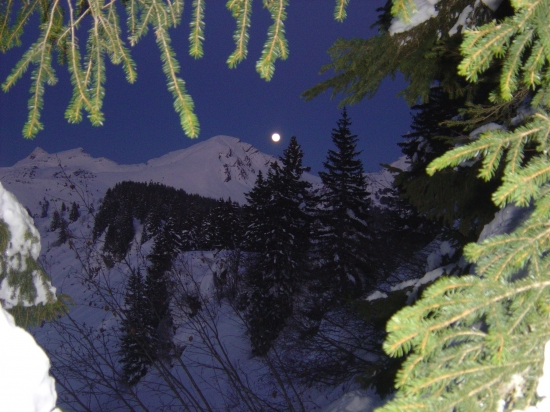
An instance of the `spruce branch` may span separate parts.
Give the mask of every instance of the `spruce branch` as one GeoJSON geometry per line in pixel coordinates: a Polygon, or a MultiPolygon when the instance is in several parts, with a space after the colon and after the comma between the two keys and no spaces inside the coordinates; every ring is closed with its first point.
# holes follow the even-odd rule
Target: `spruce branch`
{"type": "Polygon", "coordinates": [[[191,32],[189,38],[190,43],[189,54],[196,59],[203,57],[204,28],[205,26],[204,18],[205,0],[193,0],[193,18],[190,25],[191,32]]]}
{"type": "MultiPolygon", "coordinates": [[[[460,49],[464,57],[459,67],[460,73],[474,83],[500,58],[498,88],[491,96],[495,107],[517,99],[526,101],[524,90],[533,89],[535,97],[531,101],[532,111],[520,125],[511,123],[508,130],[491,130],[462,146],[454,148],[428,166],[427,171],[431,174],[446,167],[457,167],[469,160],[481,160],[480,177],[487,180],[493,177],[497,169],[504,162],[502,185],[492,194],[495,204],[502,207],[512,204],[529,207],[528,217],[514,230],[465,247],[464,255],[469,262],[475,264],[475,274],[458,277],[443,277],[427,288],[420,300],[397,313],[387,325],[388,337],[383,347],[390,356],[409,355],[397,377],[398,394],[381,411],[405,410],[414,404],[415,410],[434,411],[453,410],[467,411],[524,409],[535,402],[537,381],[542,372],[542,360],[544,348],[550,338],[550,278],[548,274],[550,269],[550,168],[548,159],[550,123],[546,105],[549,100],[550,79],[548,67],[550,53],[549,0],[513,0],[514,16],[467,31],[460,49]]],[[[404,7],[404,1],[394,1],[394,7],[404,7]]]]}
{"type": "Polygon", "coordinates": [[[108,14],[108,22],[112,29],[112,33],[109,38],[112,39],[113,48],[112,46],[111,61],[115,64],[121,64],[125,72],[127,81],[130,83],[134,83],[137,79],[136,65],[131,56],[129,51],[122,40],[118,14],[117,12],[115,3],[110,3],[108,14]]]}
{"type": "Polygon", "coordinates": [[[3,53],[15,46],[19,46],[21,43],[20,38],[23,33],[24,26],[27,24],[32,14],[39,8],[40,0],[33,0],[28,2],[24,2],[18,14],[16,23],[10,28],[10,23],[12,8],[15,0],[8,0],[2,3],[0,14],[0,49],[3,53]]]}
{"type": "MultiPolygon", "coordinates": [[[[433,175],[436,171],[444,168],[457,166],[466,161],[481,155],[483,159],[480,175],[483,179],[488,180],[493,176],[500,163],[504,151],[508,150],[507,160],[509,172],[515,175],[519,173],[520,167],[523,161],[524,146],[531,141],[536,141],[543,150],[548,150],[548,137],[550,133],[550,120],[545,112],[539,111],[530,122],[511,131],[493,130],[482,134],[479,139],[466,145],[455,148],[430,163],[426,170],[429,175],[433,175]]],[[[506,204],[505,200],[511,200],[506,196],[502,199],[500,194],[495,200],[496,205],[502,206],[506,204]]],[[[511,185],[506,187],[511,190],[511,185]]]]}
{"type": "Polygon", "coordinates": [[[515,91],[518,89],[518,73],[521,66],[521,62],[524,51],[531,44],[535,30],[528,30],[522,33],[513,40],[507,57],[503,65],[500,83],[500,96],[506,101],[511,100],[515,91]]]}
{"type": "Polygon", "coordinates": [[[503,183],[493,195],[493,201],[500,206],[513,202],[520,206],[528,206],[533,199],[539,197],[541,186],[550,180],[550,164],[546,156],[541,156],[533,159],[526,167],[521,169],[518,173],[505,175],[503,183]]]}
{"type": "Polygon", "coordinates": [[[10,28],[9,26],[12,12],[12,8],[14,0],[9,0],[4,2],[0,6],[0,47],[2,51],[5,51],[9,48],[5,45],[8,43],[7,38],[10,34],[10,28]]]}
{"type": "Polygon", "coordinates": [[[45,83],[52,85],[57,82],[51,62],[52,44],[52,39],[55,35],[55,31],[59,24],[59,0],[57,0],[50,6],[46,22],[41,25],[42,35],[37,43],[36,54],[33,58],[33,63],[37,64],[32,74],[31,97],[28,102],[29,113],[27,122],[23,129],[23,136],[29,139],[34,137],[39,131],[43,129],[43,125],[40,120],[40,114],[43,104],[44,87],[45,83]]]}
{"type": "Polygon", "coordinates": [[[194,112],[194,104],[191,98],[187,93],[185,87],[185,83],[181,78],[177,77],[180,68],[170,44],[170,39],[166,31],[162,27],[158,27],[155,32],[157,40],[157,44],[161,52],[161,59],[163,63],[163,70],[167,78],[167,86],[174,98],[174,107],[176,111],[180,116],[180,122],[184,130],[189,137],[197,137],[199,133],[199,127],[198,120],[194,112]]]}
{"type": "Polygon", "coordinates": [[[465,39],[461,45],[461,52],[465,57],[458,67],[459,74],[463,75],[467,79],[473,82],[477,82],[479,74],[487,70],[495,57],[501,57],[503,53],[503,47],[517,31],[516,27],[512,24],[503,24],[498,26],[493,22],[484,26],[478,30],[465,31],[465,39]]]}
{"type": "Polygon", "coordinates": [[[534,44],[532,48],[531,53],[528,59],[525,63],[523,67],[524,73],[524,82],[532,89],[541,84],[542,79],[541,72],[546,60],[545,52],[545,48],[540,39],[537,39],[534,44]]]}
{"type": "Polygon", "coordinates": [[[347,17],[347,13],[346,9],[349,3],[349,0],[336,0],[336,4],[334,12],[334,17],[336,21],[341,22],[347,17]]]}
{"type": "Polygon", "coordinates": [[[519,86],[518,78],[520,70],[524,72],[522,78],[531,87],[538,83],[541,76],[541,71],[548,60],[548,56],[541,50],[540,41],[547,41],[547,23],[543,23],[542,20],[547,21],[548,7],[548,0],[532,0],[515,3],[516,15],[507,18],[499,24],[492,22],[474,30],[467,30],[461,48],[464,58],[459,65],[459,73],[472,82],[477,82],[479,74],[487,70],[492,62],[498,58],[505,57],[503,68],[500,75],[500,97],[506,101],[510,100],[519,86]],[[525,53],[529,54],[525,65],[523,65],[525,53]],[[532,48],[533,43],[536,47],[532,48]]]}
{"type": "Polygon", "coordinates": [[[135,0],[131,0],[126,3],[125,7],[127,16],[126,22],[128,30],[128,38],[130,45],[134,45],[133,39],[135,39],[138,22],[138,14],[140,8],[135,0]]]}
{"type": "Polygon", "coordinates": [[[228,0],[226,7],[230,10],[237,23],[237,27],[234,33],[233,38],[235,42],[235,49],[231,55],[227,58],[227,63],[230,68],[235,68],[237,64],[246,58],[248,51],[249,32],[251,23],[250,21],[252,9],[252,0],[228,0]]]}
{"type": "MultiPolygon", "coordinates": [[[[470,404],[470,410],[482,410],[480,400],[491,396],[488,387],[481,389],[478,382],[508,382],[514,370],[540,370],[539,351],[550,334],[547,330],[542,330],[538,336],[543,342],[533,347],[527,343],[524,335],[530,327],[534,327],[539,311],[541,297],[547,293],[550,280],[526,279],[517,281],[515,285],[499,283],[472,275],[460,278],[443,278],[427,289],[423,298],[412,307],[401,310],[388,324],[389,337],[383,348],[393,357],[413,350],[404,364],[396,383],[400,389],[397,399],[381,409],[386,412],[405,405],[414,405],[421,397],[427,402],[418,410],[448,410],[449,404],[460,405],[470,404]],[[476,328],[485,320],[489,326],[487,333],[476,328]],[[522,304],[508,305],[512,297],[520,297],[522,304]],[[445,393],[443,400],[433,393],[445,393]],[[514,356],[517,352],[524,353],[519,359],[514,356]],[[480,399],[471,398],[474,393],[479,394],[480,399]],[[457,379],[463,384],[454,385],[457,379]],[[509,322],[500,322],[504,318],[509,322]]],[[[544,324],[546,318],[537,321],[544,324]]]]}
{"type": "Polygon", "coordinates": [[[104,60],[104,51],[103,53],[98,27],[97,20],[95,20],[95,24],[92,28],[93,34],[89,35],[88,48],[88,54],[86,59],[90,67],[92,73],[91,82],[89,86],[90,90],[91,104],[89,116],[92,125],[99,126],[103,124],[104,120],[104,116],[101,110],[104,96],[105,69],[104,60]]]}
{"type": "Polygon", "coordinates": [[[149,25],[155,25],[157,20],[162,27],[161,16],[158,14],[166,14],[159,11],[159,7],[162,11],[162,7],[157,1],[143,2],[137,2],[137,0],[133,0],[131,9],[132,15],[128,17],[131,21],[129,23],[131,35],[129,37],[130,46],[134,46],[148,33],[149,25]],[[133,3],[137,3],[134,7],[133,3]]]}
{"type": "Polygon", "coordinates": [[[86,73],[81,69],[81,57],[78,45],[78,39],[76,35],[76,26],[74,11],[71,4],[69,3],[70,26],[69,27],[70,39],[67,50],[68,62],[68,69],[71,76],[71,82],[73,86],[73,94],[65,113],[65,117],[69,123],[79,123],[82,119],[82,109],[91,112],[92,103],[89,95],[88,86],[90,82],[91,74],[91,65],[88,65],[88,69],[86,73]]]}
{"type": "Polygon", "coordinates": [[[264,7],[268,9],[271,15],[273,22],[268,31],[268,37],[264,45],[260,59],[256,62],[256,69],[262,78],[268,81],[272,78],[275,68],[275,62],[278,58],[285,60],[288,56],[288,50],[287,41],[285,36],[284,21],[286,18],[286,8],[288,5],[288,0],[264,0],[264,7]]]}
{"type": "Polygon", "coordinates": [[[171,24],[172,27],[176,27],[180,22],[184,7],[184,0],[166,0],[167,6],[169,12],[171,24]]]}

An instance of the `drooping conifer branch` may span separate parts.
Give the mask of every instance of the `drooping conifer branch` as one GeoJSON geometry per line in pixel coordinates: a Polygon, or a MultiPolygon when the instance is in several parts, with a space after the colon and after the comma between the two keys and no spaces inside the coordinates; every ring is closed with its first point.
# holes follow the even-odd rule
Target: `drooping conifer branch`
{"type": "Polygon", "coordinates": [[[21,43],[20,38],[23,33],[23,29],[30,17],[35,11],[35,9],[39,6],[40,0],[35,0],[27,2],[23,2],[21,9],[18,14],[16,23],[10,27],[10,21],[15,0],[8,0],[4,2],[0,8],[0,50],[4,52],[15,46],[20,46],[21,43]]]}
{"type": "Polygon", "coordinates": [[[51,6],[48,18],[42,26],[42,30],[43,34],[37,45],[37,53],[32,60],[36,65],[32,76],[33,82],[31,86],[31,97],[28,103],[29,114],[27,122],[24,127],[22,135],[26,138],[31,138],[44,128],[40,120],[40,116],[43,105],[44,86],[46,82],[51,85],[56,84],[57,80],[55,76],[55,72],[51,64],[51,54],[52,42],[51,38],[55,36],[55,32],[58,25],[56,21],[62,18],[59,8],[59,0],[56,0],[51,6]]]}
{"type": "Polygon", "coordinates": [[[192,57],[197,58],[201,58],[203,55],[204,29],[205,25],[204,18],[204,14],[205,0],[193,0],[193,18],[190,24],[191,32],[189,38],[190,44],[189,53],[192,57]]]}
{"type": "Polygon", "coordinates": [[[264,45],[261,57],[256,64],[256,69],[262,78],[269,81],[273,76],[275,68],[275,63],[277,59],[285,60],[288,56],[288,47],[285,35],[284,21],[286,18],[286,8],[288,5],[288,0],[264,0],[264,7],[268,9],[271,15],[274,24],[269,28],[267,41],[264,45]]]}
{"type": "Polygon", "coordinates": [[[336,21],[342,22],[347,16],[347,10],[346,10],[349,3],[349,0],[336,0],[336,4],[334,12],[334,17],[336,21]]]}
{"type": "Polygon", "coordinates": [[[191,98],[186,91],[185,82],[177,76],[180,69],[178,61],[175,58],[174,53],[170,45],[170,39],[165,30],[159,27],[156,31],[157,43],[161,53],[161,59],[163,63],[163,70],[167,78],[167,86],[174,98],[174,107],[180,118],[180,122],[184,130],[189,137],[197,137],[199,133],[199,127],[198,120],[194,112],[194,104],[191,98]]]}
{"type": "MultiPolygon", "coordinates": [[[[45,83],[52,85],[56,82],[55,73],[51,63],[54,53],[59,53],[61,61],[66,61],[73,90],[72,97],[64,115],[70,123],[82,122],[84,110],[93,125],[101,125],[105,121],[102,109],[106,75],[105,57],[108,56],[114,65],[122,64],[127,80],[131,83],[137,79],[135,64],[125,44],[119,21],[120,1],[91,0],[87,1],[65,0],[31,0],[17,3],[13,0],[7,0],[0,4],[0,50],[4,52],[18,45],[25,25],[37,11],[41,16],[40,34],[38,40],[30,46],[3,85],[4,91],[8,91],[31,65],[37,67],[33,71],[32,97],[29,102],[29,117],[24,130],[25,137],[32,138],[43,128],[40,117],[43,100],[45,83]],[[89,29],[85,39],[79,39],[76,34],[82,26],[89,29]],[[81,52],[82,45],[85,41],[86,54],[81,52]],[[17,14],[16,22],[12,21],[17,14]]],[[[149,31],[150,26],[164,38],[169,40],[169,29],[179,26],[184,8],[184,0],[122,1],[127,17],[127,37],[131,46],[135,46],[149,31]]],[[[284,27],[289,0],[264,0],[264,6],[270,13],[273,23],[270,27],[261,56],[255,66],[263,79],[270,80],[274,73],[276,60],[288,58],[288,48],[284,27]]],[[[247,51],[252,10],[252,0],[227,0],[227,7],[238,24],[234,33],[235,49],[226,62],[231,69],[247,57],[247,51]]],[[[196,137],[199,129],[196,116],[193,112],[190,96],[183,92],[183,80],[176,82],[171,74],[167,80],[170,91],[179,90],[175,94],[175,106],[186,134],[191,137],[196,137]]],[[[197,59],[203,56],[206,0],[193,0],[189,39],[189,54],[197,59]]],[[[336,0],[334,17],[339,21],[344,20],[349,0],[336,0]]],[[[163,45],[171,47],[168,40],[163,45]]],[[[169,62],[169,70],[175,66],[169,62]]]]}
{"type": "Polygon", "coordinates": [[[251,15],[252,9],[252,0],[229,0],[227,3],[227,7],[231,12],[237,23],[237,27],[234,33],[233,37],[236,46],[234,51],[228,58],[227,63],[230,68],[234,68],[239,63],[246,58],[248,51],[248,45],[251,15]]]}

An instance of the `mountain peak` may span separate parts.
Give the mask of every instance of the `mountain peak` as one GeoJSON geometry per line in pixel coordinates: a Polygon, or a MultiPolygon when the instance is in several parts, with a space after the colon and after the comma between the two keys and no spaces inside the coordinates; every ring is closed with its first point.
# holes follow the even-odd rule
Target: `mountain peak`
{"type": "Polygon", "coordinates": [[[50,154],[47,152],[40,147],[36,147],[31,153],[28,157],[28,159],[33,160],[39,157],[46,156],[47,156],[50,154]]]}
{"type": "Polygon", "coordinates": [[[108,188],[122,181],[155,182],[181,189],[187,192],[213,198],[229,198],[240,203],[246,203],[245,193],[251,190],[255,183],[257,174],[260,170],[265,173],[275,158],[259,151],[251,145],[231,136],[219,135],[198,143],[188,148],[175,151],[141,164],[129,165],[120,165],[105,158],[94,158],[79,148],[51,154],[38,147],[29,156],[8,168],[0,168],[0,178],[28,207],[35,208],[41,199],[53,197],[70,199],[71,194],[60,192],[68,192],[66,178],[83,185],[99,199],[108,188]]]}
{"type": "Polygon", "coordinates": [[[71,149],[57,153],[51,154],[39,147],[36,147],[31,153],[30,155],[15,164],[14,167],[26,167],[32,164],[46,164],[50,166],[56,166],[60,163],[80,162],[83,159],[92,159],[90,155],[85,152],[83,148],[71,149]]]}

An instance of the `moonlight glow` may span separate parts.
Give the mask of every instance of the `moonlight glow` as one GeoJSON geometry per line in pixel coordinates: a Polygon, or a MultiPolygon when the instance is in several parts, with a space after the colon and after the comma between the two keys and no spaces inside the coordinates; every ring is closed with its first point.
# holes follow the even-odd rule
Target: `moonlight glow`
{"type": "Polygon", "coordinates": [[[277,142],[280,141],[280,134],[276,133],[273,133],[271,137],[271,138],[273,142],[277,142]]]}

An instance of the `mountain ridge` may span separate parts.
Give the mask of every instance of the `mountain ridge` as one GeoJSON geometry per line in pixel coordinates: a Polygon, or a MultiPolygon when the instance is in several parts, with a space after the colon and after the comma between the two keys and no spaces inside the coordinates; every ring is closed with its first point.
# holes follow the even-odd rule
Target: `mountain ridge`
{"type": "MultiPolygon", "coordinates": [[[[80,183],[94,187],[97,195],[101,196],[108,188],[121,181],[152,182],[160,183],[207,197],[229,199],[242,203],[246,201],[245,195],[254,185],[258,171],[267,172],[270,163],[277,160],[274,157],[260,152],[251,145],[229,136],[216,136],[188,148],[175,151],[143,163],[131,165],[120,165],[104,157],[94,158],[81,148],[50,154],[40,148],[34,149],[31,154],[11,167],[0,168],[0,179],[26,206],[31,207],[49,193],[62,197],[61,192],[66,192],[67,179],[77,179],[80,183]],[[28,191],[30,185],[37,190],[28,191]]],[[[316,177],[312,175],[307,179],[315,181],[316,177]]]]}
{"type": "MultiPolygon", "coordinates": [[[[187,148],[171,152],[143,163],[127,165],[117,163],[105,157],[94,158],[81,148],[77,148],[51,154],[37,146],[29,155],[12,166],[0,168],[0,180],[8,190],[15,194],[19,200],[33,212],[37,213],[38,203],[44,199],[55,198],[65,201],[73,201],[75,195],[69,190],[73,185],[91,188],[90,196],[99,201],[109,188],[122,181],[153,182],[184,190],[188,193],[218,199],[231,199],[241,204],[247,203],[245,194],[253,188],[259,171],[266,174],[272,162],[277,161],[275,157],[261,152],[250,144],[232,136],[218,135],[187,148]]],[[[378,189],[391,186],[392,177],[386,168],[379,172],[366,174],[373,200],[376,204],[376,193],[378,189]]],[[[322,185],[320,177],[305,172],[303,178],[318,188],[322,185]]],[[[401,158],[393,164],[405,165],[405,161],[401,158]]]]}

